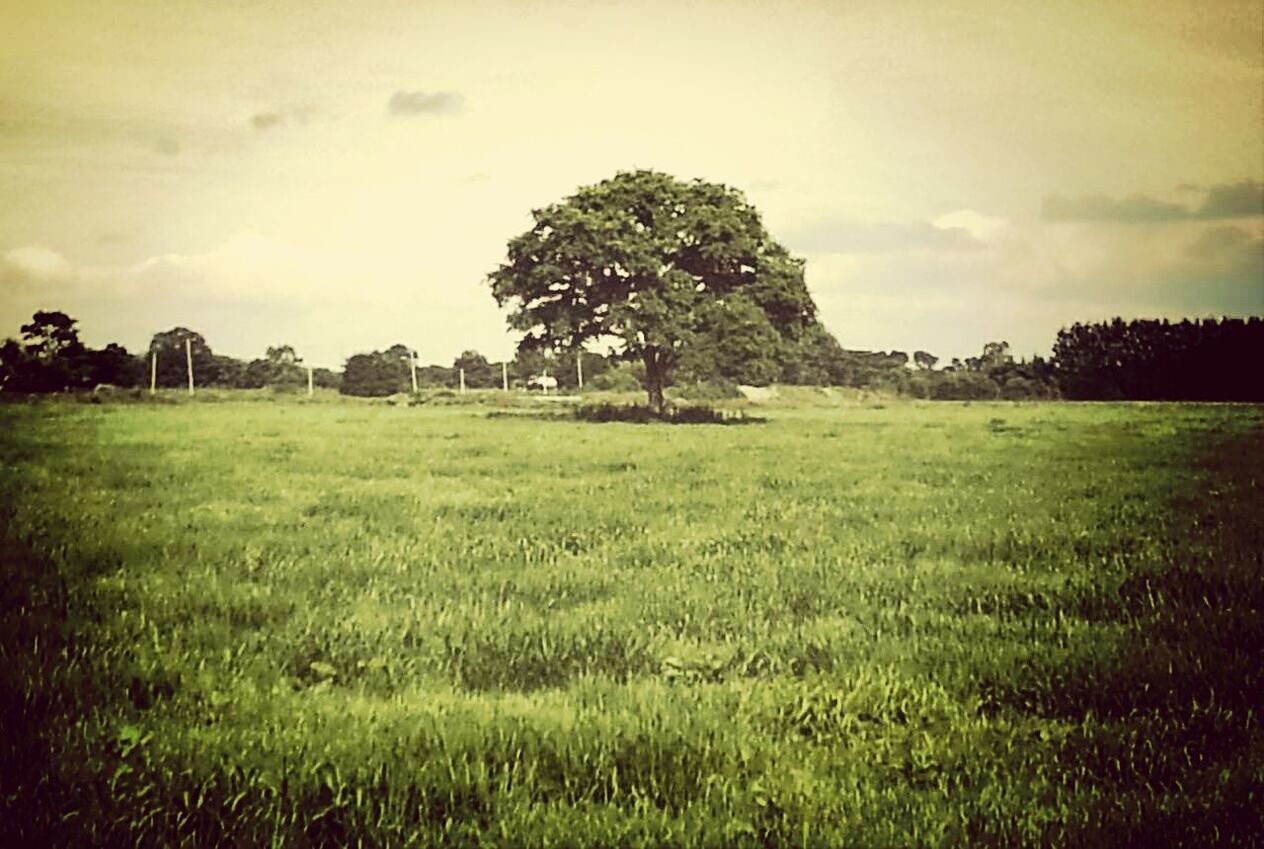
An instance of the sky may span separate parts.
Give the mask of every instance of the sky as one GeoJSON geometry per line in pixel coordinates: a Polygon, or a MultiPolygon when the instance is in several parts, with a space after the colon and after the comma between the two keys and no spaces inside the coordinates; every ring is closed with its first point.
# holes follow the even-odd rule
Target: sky
{"type": "Polygon", "coordinates": [[[0,0],[0,336],[15,335],[36,309],[61,309],[79,320],[83,340],[144,350],[153,333],[184,325],[200,332],[216,352],[254,359],[271,345],[289,344],[313,364],[337,367],[353,353],[407,343],[427,362],[447,363],[468,348],[495,360],[512,355],[515,342],[486,282],[513,237],[531,227],[530,212],[619,172],[644,168],[736,186],[755,205],[772,237],[806,260],[806,280],[825,325],[848,349],[930,351],[944,359],[974,355],[990,340],[1006,340],[1018,355],[1047,354],[1061,326],[1104,318],[1264,315],[1264,5],[1255,0],[1047,0],[1043,3],[681,0],[669,2],[446,2],[279,0],[0,0]]]}

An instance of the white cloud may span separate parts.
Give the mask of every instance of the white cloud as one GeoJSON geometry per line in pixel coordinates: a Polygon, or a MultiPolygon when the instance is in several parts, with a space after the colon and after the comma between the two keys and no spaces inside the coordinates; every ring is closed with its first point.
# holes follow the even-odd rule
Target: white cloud
{"type": "Polygon", "coordinates": [[[0,281],[10,281],[44,283],[63,283],[73,279],[75,272],[70,262],[56,252],[39,245],[31,245],[12,249],[4,254],[0,281]]]}
{"type": "Polygon", "coordinates": [[[987,216],[969,209],[962,209],[936,217],[931,223],[937,228],[948,230],[963,230],[970,234],[973,238],[981,242],[991,242],[1003,232],[1008,222],[1002,218],[987,216]]]}

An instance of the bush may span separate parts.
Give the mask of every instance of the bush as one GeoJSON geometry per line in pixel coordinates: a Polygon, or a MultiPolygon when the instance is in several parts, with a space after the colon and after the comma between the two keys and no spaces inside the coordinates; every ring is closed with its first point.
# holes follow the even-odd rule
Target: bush
{"type": "Polygon", "coordinates": [[[941,379],[931,388],[931,398],[935,400],[995,400],[1000,394],[1000,387],[991,379],[984,374],[971,372],[949,372],[942,375],[941,379]]]}
{"type": "Polygon", "coordinates": [[[720,378],[707,381],[701,381],[680,386],[674,388],[673,394],[683,399],[691,401],[716,401],[742,398],[743,396],[736,383],[720,378]]]}
{"type": "Polygon", "coordinates": [[[637,391],[642,389],[641,382],[633,371],[629,368],[619,366],[596,375],[586,382],[585,388],[598,391],[625,392],[637,391]]]}

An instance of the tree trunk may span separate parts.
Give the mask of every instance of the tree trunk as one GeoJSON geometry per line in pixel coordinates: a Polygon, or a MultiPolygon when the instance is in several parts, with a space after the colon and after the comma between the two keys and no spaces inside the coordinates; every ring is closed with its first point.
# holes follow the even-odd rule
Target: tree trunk
{"type": "Polygon", "coordinates": [[[656,348],[651,347],[646,349],[643,355],[643,360],[646,370],[646,378],[645,382],[650,408],[660,416],[664,413],[665,405],[664,393],[665,371],[664,359],[656,348]]]}

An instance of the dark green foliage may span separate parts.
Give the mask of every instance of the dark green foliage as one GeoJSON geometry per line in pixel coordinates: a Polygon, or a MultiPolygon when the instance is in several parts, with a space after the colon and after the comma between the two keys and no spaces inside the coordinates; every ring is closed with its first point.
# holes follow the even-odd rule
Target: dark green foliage
{"type": "Polygon", "coordinates": [[[722,401],[743,398],[742,394],[736,383],[720,379],[689,384],[677,385],[674,390],[674,396],[692,402],[722,401]]]}
{"type": "Polygon", "coordinates": [[[642,381],[636,373],[635,364],[627,363],[618,363],[606,369],[586,382],[586,388],[601,391],[624,392],[632,392],[640,390],[642,386],[642,381]]]}
{"type": "MultiPolygon", "coordinates": [[[[339,390],[342,394],[366,397],[383,397],[411,390],[410,351],[402,345],[396,345],[386,351],[352,355],[345,364],[339,390]]],[[[419,381],[423,370],[419,369],[419,381]]]]}
{"type": "Polygon", "coordinates": [[[1055,343],[1053,360],[1065,397],[1080,400],[1141,400],[1264,401],[1264,371],[1255,365],[1264,361],[1264,318],[1256,316],[1247,320],[1226,318],[1189,321],[1124,320],[1117,318],[1108,323],[1078,324],[1060,331],[1055,343]]]}
{"type": "Polygon", "coordinates": [[[177,327],[154,335],[149,346],[149,356],[157,354],[157,386],[163,388],[182,388],[188,386],[188,361],[191,355],[194,383],[196,387],[217,384],[219,376],[215,355],[201,334],[183,327],[177,327]]]}
{"type": "Polygon", "coordinates": [[[342,379],[342,374],[327,368],[321,367],[316,367],[312,371],[313,386],[317,388],[334,389],[336,390],[340,388],[342,379]]]}
{"type": "Polygon", "coordinates": [[[494,369],[491,363],[481,354],[473,350],[467,350],[457,357],[453,363],[452,370],[456,375],[459,384],[459,371],[463,369],[466,388],[499,388],[501,384],[500,369],[494,369]]]}
{"type": "Polygon", "coordinates": [[[942,375],[931,385],[929,397],[934,400],[993,400],[1000,396],[1001,388],[988,375],[974,371],[964,371],[962,372],[949,372],[942,375]]]}
{"type": "Polygon", "coordinates": [[[646,406],[603,403],[582,405],[575,409],[575,417],[580,420],[599,423],[622,422],[640,424],[660,423],[673,424],[739,424],[754,423],[763,420],[747,416],[743,413],[729,413],[706,406],[668,407],[661,411],[646,406]]]}
{"type": "Polygon", "coordinates": [[[264,384],[264,375],[250,368],[250,364],[231,356],[215,354],[214,359],[214,365],[216,376],[215,385],[221,387],[247,389],[261,388],[264,384]]]}
{"type": "Polygon", "coordinates": [[[9,339],[0,347],[0,390],[21,393],[41,393],[91,389],[102,384],[117,387],[133,387],[142,380],[143,364],[120,345],[111,343],[101,350],[89,349],[79,341],[76,320],[59,311],[41,311],[34,314],[32,321],[22,327],[24,345],[9,339]]]}
{"type": "Polygon", "coordinates": [[[248,367],[247,372],[251,385],[291,391],[305,387],[307,382],[307,371],[293,347],[289,345],[280,345],[267,348],[265,358],[252,361],[248,367]]]}

